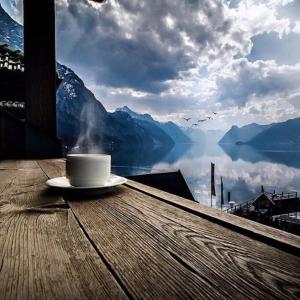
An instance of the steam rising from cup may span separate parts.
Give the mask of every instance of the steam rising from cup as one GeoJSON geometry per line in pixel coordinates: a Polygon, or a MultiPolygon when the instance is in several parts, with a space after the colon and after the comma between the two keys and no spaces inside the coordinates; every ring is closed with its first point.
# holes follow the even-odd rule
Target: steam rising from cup
{"type": "Polygon", "coordinates": [[[102,125],[97,114],[96,104],[92,102],[87,102],[83,107],[80,116],[80,130],[78,138],[74,147],[71,149],[70,153],[76,153],[97,154],[104,153],[103,147],[101,146],[102,140],[102,129],[100,132],[99,127],[102,125]]]}

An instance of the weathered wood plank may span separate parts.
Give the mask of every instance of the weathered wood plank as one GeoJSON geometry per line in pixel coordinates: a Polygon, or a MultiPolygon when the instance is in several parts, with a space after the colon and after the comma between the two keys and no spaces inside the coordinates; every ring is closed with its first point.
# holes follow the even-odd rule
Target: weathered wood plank
{"type": "MultiPolygon", "coordinates": [[[[127,218],[125,213],[118,210],[114,210],[114,202],[110,208],[106,206],[107,202],[116,200],[115,196],[108,198],[104,198],[99,201],[92,201],[85,204],[86,213],[82,212],[85,208],[78,203],[72,202],[72,206],[84,229],[96,245],[98,250],[103,256],[109,262],[117,276],[129,292],[132,298],[155,299],[175,299],[196,298],[200,296],[207,299],[212,294],[211,285],[205,278],[196,275],[176,261],[168,252],[163,249],[162,245],[164,241],[154,241],[148,234],[160,234],[153,232],[147,233],[141,228],[136,227],[134,221],[127,218]]],[[[216,298],[224,299],[227,298],[217,289],[213,293],[216,298]]]]}
{"type": "Polygon", "coordinates": [[[20,168],[28,169],[39,168],[39,167],[36,161],[30,160],[4,160],[0,161],[0,169],[22,169],[20,168]]]}
{"type": "Polygon", "coordinates": [[[0,213],[14,212],[45,207],[62,205],[66,205],[66,204],[62,197],[54,191],[51,191],[46,188],[45,182],[47,178],[43,171],[39,168],[34,169],[0,170],[0,213]]]}
{"type": "MultiPolygon", "coordinates": [[[[298,298],[300,291],[300,258],[231,230],[219,225],[225,223],[233,224],[232,228],[243,227],[243,219],[236,220],[235,216],[223,216],[224,214],[180,198],[133,182],[129,182],[130,188],[122,187],[115,190],[112,194],[85,201],[75,201],[81,199],[80,194],[76,200],[73,195],[67,198],[68,202],[85,232],[94,243],[103,257],[112,267],[116,276],[122,282],[133,298],[142,296],[146,298],[208,298],[245,299],[262,298],[275,299],[298,298]]],[[[250,232],[254,224],[255,237],[267,230],[268,235],[275,232],[275,240],[283,239],[285,243],[295,240],[293,235],[278,232],[256,223],[251,222],[246,224],[250,232]]],[[[51,166],[52,162],[44,165],[44,171],[49,176],[64,176],[63,162],[58,168],[51,166]]]]}
{"type": "MultiPolygon", "coordinates": [[[[210,220],[219,224],[233,229],[270,244],[274,246],[278,246],[283,249],[289,250],[294,253],[300,253],[300,237],[294,235],[259,223],[226,213],[210,208],[199,203],[195,203],[174,195],[139,183],[129,180],[126,185],[167,203],[171,204],[210,220]]],[[[65,175],[65,160],[45,160],[45,163],[40,161],[38,163],[40,164],[44,171],[50,178],[65,175]]]]}
{"type": "Polygon", "coordinates": [[[72,214],[68,209],[53,213],[25,212],[1,216],[0,237],[0,283],[1,299],[101,299],[126,298],[118,285],[80,229],[72,214]]]}
{"type": "Polygon", "coordinates": [[[39,160],[37,161],[38,165],[42,168],[49,178],[51,178],[65,176],[65,161],[61,159],[53,159],[49,160],[39,160]]]}
{"type": "MultiPolygon", "coordinates": [[[[126,213],[131,218],[138,218],[141,214],[147,217],[146,222],[162,233],[165,239],[164,246],[168,251],[195,270],[206,270],[217,281],[222,282],[222,288],[227,290],[232,295],[239,298],[239,293],[244,293],[243,297],[258,298],[267,297],[297,299],[300,292],[300,257],[288,254],[283,251],[254,240],[218,225],[212,222],[189,213],[182,211],[151,197],[132,190],[117,195],[120,200],[118,204],[119,209],[126,213]]],[[[145,226],[145,222],[141,222],[140,227],[145,226]]]]}
{"type": "Polygon", "coordinates": [[[50,191],[45,187],[46,174],[40,168],[36,169],[0,170],[0,189],[2,193],[0,197],[0,299],[86,299],[127,298],[123,290],[97,252],[83,232],[71,211],[59,195],[50,191]]]}
{"type": "MultiPolygon", "coordinates": [[[[210,208],[201,204],[192,202],[172,194],[129,180],[127,185],[144,193],[168,203],[176,206],[210,220],[224,226],[228,227],[275,246],[292,251],[294,253],[300,253],[300,237],[294,235],[289,233],[242,218],[210,208]]],[[[46,174],[51,178],[65,175],[65,160],[46,160],[38,162],[41,166],[46,174]]]]}
{"type": "Polygon", "coordinates": [[[205,298],[248,299],[268,297],[268,299],[284,299],[288,297],[296,299],[300,292],[300,280],[298,276],[300,271],[300,258],[286,253],[275,248],[249,238],[194,215],[138,192],[123,187],[118,189],[113,193],[98,200],[76,201],[69,199],[68,203],[86,232],[93,241],[106,260],[110,262],[113,268],[133,297],[155,298],[205,298]]]}
{"type": "Polygon", "coordinates": [[[264,242],[290,251],[296,254],[300,252],[300,237],[278,229],[274,228],[249,220],[208,207],[199,203],[195,203],[184,199],[175,195],[149,187],[133,181],[129,180],[126,185],[152,197],[153,197],[189,212],[196,214],[211,221],[243,233],[264,242]]]}

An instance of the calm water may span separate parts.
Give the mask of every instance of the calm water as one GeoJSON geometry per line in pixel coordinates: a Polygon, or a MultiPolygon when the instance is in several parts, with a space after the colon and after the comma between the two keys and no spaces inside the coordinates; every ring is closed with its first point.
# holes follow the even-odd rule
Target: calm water
{"type": "Polygon", "coordinates": [[[231,191],[231,199],[239,203],[244,202],[253,198],[259,193],[263,184],[266,191],[274,191],[278,192],[293,191],[300,191],[300,152],[261,152],[247,146],[231,146],[221,147],[216,143],[202,145],[197,144],[187,145],[178,145],[172,148],[124,148],[117,150],[111,151],[114,166],[113,171],[121,175],[130,175],[154,172],[181,170],[195,198],[201,203],[210,205],[210,163],[213,162],[216,166],[216,184],[217,196],[213,198],[213,207],[220,207],[220,177],[223,175],[225,204],[227,201],[227,192],[231,191]]]}

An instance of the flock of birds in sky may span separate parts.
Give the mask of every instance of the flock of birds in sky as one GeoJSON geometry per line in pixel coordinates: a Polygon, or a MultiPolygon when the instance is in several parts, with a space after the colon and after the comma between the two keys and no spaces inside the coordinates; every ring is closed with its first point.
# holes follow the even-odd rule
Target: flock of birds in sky
{"type": "MultiPolygon", "coordinates": [[[[195,123],[191,124],[191,128],[193,126],[199,126],[199,124],[205,122],[209,120],[213,120],[213,117],[211,116],[207,116],[207,117],[203,119],[200,119],[196,122],[198,123],[195,123]]],[[[192,119],[190,117],[188,118],[182,118],[187,122],[188,122],[192,119]]],[[[211,113],[214,115],[212,116],[216,116],[218,114],[215,112],[211,113]]]]}

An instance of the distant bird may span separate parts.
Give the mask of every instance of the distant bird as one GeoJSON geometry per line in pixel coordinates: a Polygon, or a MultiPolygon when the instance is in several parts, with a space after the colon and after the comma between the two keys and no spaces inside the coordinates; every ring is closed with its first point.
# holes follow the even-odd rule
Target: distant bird
{"type": "Polygon", "coordinates": [[[215,112],[212,113],[215,115],[217,115],[217,113],[215,112]]]}
{"type": "Polygon", "coordinates": [[[199,121],[198,119],[198,124],[200,122],[204,122],[208,120],[206,119],[200,119],[199,121]]]}
{"type": "Polygon", "coordinates": [[[191,118],[182,118],[188,122],[191,118]]]}
{"type": "Polygon", "coordinates": [[[199,124],[198,123],[194,123],[194,124],[191,125],[193,126],[198,126],[199,124]]]}
{"type": "Polygon", "coordinates": [[[207,119],[212,120],[213,120],[213,118],[209,116],[208,115],[207,119]]]}

